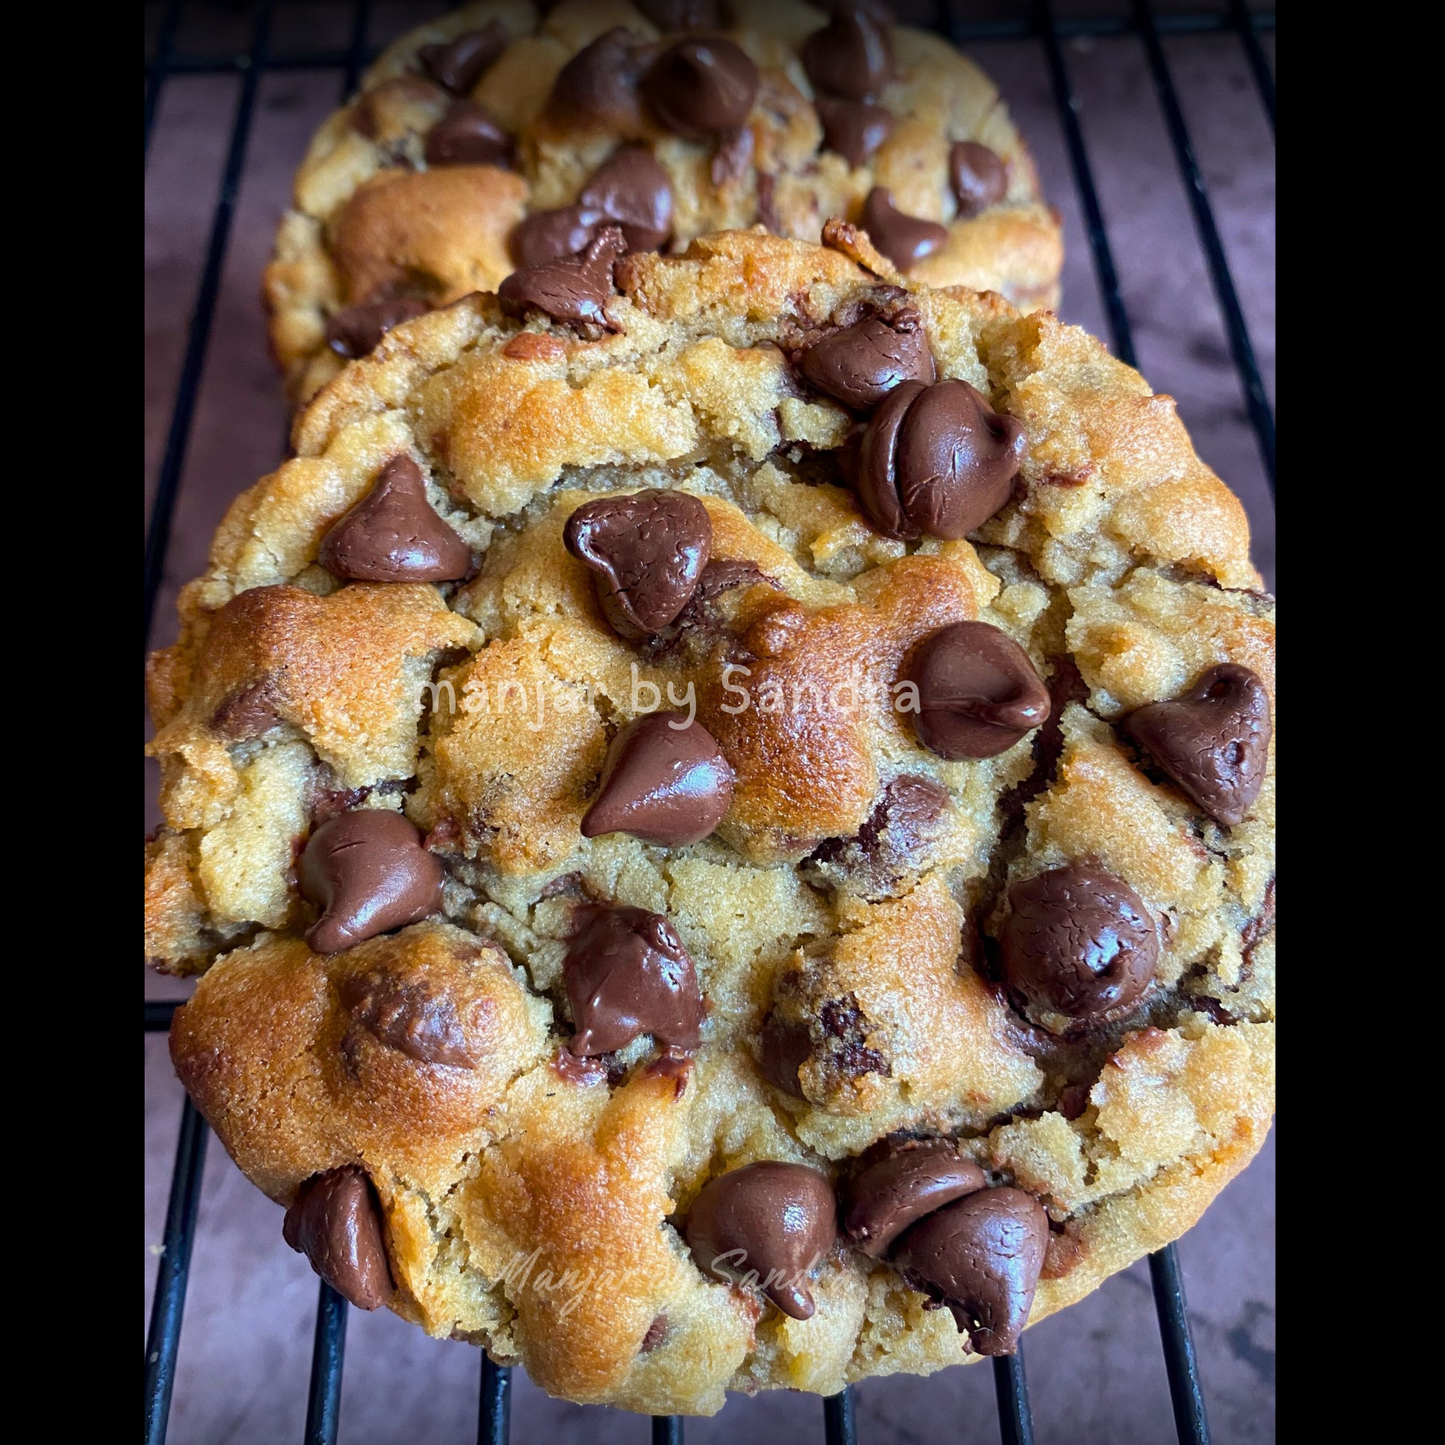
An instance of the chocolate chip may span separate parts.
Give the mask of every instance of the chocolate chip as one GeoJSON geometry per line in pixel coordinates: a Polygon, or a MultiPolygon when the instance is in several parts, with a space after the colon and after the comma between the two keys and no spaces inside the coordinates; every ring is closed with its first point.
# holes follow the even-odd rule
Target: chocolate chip
{"type": "Polygon", "coordinates": [[[564,960],[564,976],[576,1031],[569,1048],[576,1056],[593,1056],[622,1048],[643,1034],[651,1034],[659,1045],[691,1050],[698,1046],[705,1011],[692,960],[666,916],[631,907],[584,903],[574,911],[574,928],[564,960]]]}
{"type": "Polygon", "coordinates": [[[313,832],[299,860],[298,876],[302,895],[323,910],[320,920],[307,933],[307,943],[318,953],[334,953],[369,938],[423,919],[440,906],[443,875],[439,861],[420,846],[420,834],[404,816],[384,809],[361,809],[332,818],[313,832]]]}
{"type": "Polygon", "coordinates": [[[651,1321],[639,1347],[639,1353],[643,1355],[649,1354],[663,1343],[667,1333],[669,1321],[666,1313],[660,1313],[651,1321]]]}
{"type": "Polygon", "coordinates": [[[414,298],[397,297],[347,308],[331,317],[326,326],[326,343],[334,353],[348,359],[356,359],[370,354],[387,331],[404,322],[425,314],[431,309],[426,302],[414,298]]]}
{"type": "Polygon", "coordinates": [[[810,79],[819,90],[856,100],[866,99],[878,93],[895,76],[894,59],[887,26],[864,6],[841,5],[836,8],[828,25],[806,37],[802,50],[803,65],[810,79]]]}
{"type": "Polygon", "coordinates": [[[945,627],[927,637],[912,655],[905,675],[917,686],[919,710],[913,721],[920,743],[947,759],[988,758],[1004,752],[1049,718],[1050,695],[1025,651],[996,626],[968,620],[945,627]]]}
{"type": "Polygon", "coordinates": [[[603,226],[577,254],[524,267],[503,279],[497,293],[502,310],[508,315],[522,317],[530,310],[538,310],[560,322],[614,329],[605,312],[605,303],[613,293],[613,267],[627,247],[620,228],[615,226],[603,226]]]}
{"type": "Polygon", "coordinates": [[[691,29],[715,30],[724,23],[721,5],[715,0],[633,0],[637,7],[655,26],[664,31],[691,29]]]}
{"type": "Polygon", "coordinates": [[[981,1167],[965,1156],[951,1139],[908,1139],[889,1144],[882,1156],[853,1178],[843,1190],[843,1232],[862,1253],[874,1258],[884,1257],[895,1240],[916,1221],[958,1198],[984,1188],[987,1183],[981,1167]]]}
{"type": "Polygon", "coordinates": [[[638,639],[656,633],[678,616],[693,594],[710,555],[712,531],[708,510],[699,500],[681,492],[650,490],[627,496],[603,498],[582,505],[569,518],[563,537],[568,550],[593,570],[599,604],[619,637],[638,639]]]}
{"type": "Polygon", "coordinates": [[[745,125],[726,132],[720,136],[714,155],[710,164],[709,177],[713,185],[719,188],[739,180],[748,172],[752,162],[755,144],[752,129],[745,125]]]}
{"type": "Polygon", "coordinates": [[[1173,700],[1146,705],[1129,716],[1123,727],[1206,813],[1225,827],[1237,827],[1258,795],[1265,778],[1271,729],[1269,698],[1260,676],[1244,665],[1225,663],[1208,668],[1185,693],[1173,700]]]}
{"type": "Polygon", "coordinates": [[[510,241],[513,258],[520,267],[539,266],[556,259],[575,255],[584,250],[591,241],[600,224],[598,213],[579,204],[534,212],[523,219],[513,230],[510,241]]]}
{"type": "Polygon", "coordinates": [[[884,399],[862,436],[857,457],[856,486],[860,502],[873,524],[887,535],[912,541],[925,534],[948,539],[962,539],[1006,505],[1028,444],[1019,421],[994,411],[978,391],[962,380],[946,380],[929,385],[915,381],[898,384],[884,399]]]}
{"type": "Polygon", "coordinates": [[[1048,1243],[1048,1217],[1041,1204],[1031,1196],[1014,1188],[996,1188],[973,1193],[925,1217],[905,1234],[895,1250],[894,1260],[914,1284],[949,1307],[961,1329],[969,1334],[969,1349],[981,1355],[1004,1355],[1014,1353],[1029,1314],[1048,1243]]]}
{"type": "Polygon", "coordinates": [[[571,59],[558,73],[548,104],[549,113],[562,120],[626,134],[636,133],[643,125],[639,94],[640,80],[655,51],[640,36],[620,26],[603,33],[571,59]]]}
{"type": "Polygon", "coordinates": [[[823,128],[825,147],[839,154],[853,168],[860,166],[891,136],[894,123],[893,115],[882,106],[872,103],[821,96],[814,102],[823,128]]]}
{"type": "Polygon", "coordinates": [[[788,1095],[801,1099],[805,1097],[798,1071],[812,1057],[813,1047],[810,1033],[805,1023],[786,1021],[774,1011],[765,1020],[759,1035],[758,1068],[763,1078],[788,1095]]]}
{"type": "Polygon", "coordinates": [[[814,1300],[804,1281],[807,1273],[832,1247],[836,1238],[834,1193],[826,1178],[818,1171],[800,1165],[769,1161],[751,1164],[711,1179],[697,1196],[686,1219],[685,1237],[694,1258],[704,1272],[721,1281],[743,1279],[760,1285],[776,1306],[792,1318],[804,1320],[815,1314],[814,1300]]]}
{"type": "Polygon", "coordinates": [[[294,1203],[286,1210],[282,1236],[291,1248],[306,1255],[314,1271],[352,1304],[364,1310],[373,1310],[389,1302],[395,1290],[388,1264],[378,1203],[366,1172],[354,1164],[317,1174],[302,1184],[294,1203]]]}
{"type": "Polygon", "coordinates": [[[232,742],[251,741],[262,736],[280,721],[277,710],[280,699],[280,689],[277,679],[270,674],[245,685],[225,698],[216,708],[209,721],[210,730],[232,742]]]}
{"type": "Polygon", "coordinates": [[[580,194],[578,204],[586,212],[595,212],[600,220],[621,225],[628,252],[657,250],[671,235],[674,205],[672,188],[667,173],[646,146],[632,144],[620,147],[594,173],[580,194]]]}
{"type": "Polygon", "coordinates": [[[798,366],[805,379],[818,390],[859,411],[870,411],[903,382],[933,383],[937,374],[921,314],[909,307],[886,319],[875,315],[825,337],[805,351],[798,366]]]}
{"type": "Polygon", "coordinates": [[[459,99],[454,101],[443,116],[428,133],[425,145],[425,160],[429,166],[468,165],[510,166],[513,154],[512,139],[482,107],[469,100],[459,99]]]}
{"type": "Polygon", "coordinates": [[[403,982],[388,972],[375,970],[343,978],[338,986],[338,999],[354,1025],[372,1035],[378,1042],[421,1063],[473,1069],[478,1061],[469,1044],[450,998],[434,993],[421,983],[403,982]]]}
{"type": "Polygon", "coordinates": [[[711,734],[699,722],[687,722],[685,713],[647,713],[621,729],[609,748],[598,794],[581,823],[582,835],[588,838],[619,831],[661,846],[686,846],[710,835],[726,813],[733,790],[734,772],[711,734]]]}
{"type": "Polygon", "coordinates": [[[905,273],[916,263],[939,249],[946,243],[948,236],[947,228],[938,223],[910,215],[897,209],[888,190],[875,186],[869,193],[864,203],[863,226],[877,249],[905,273]]]}
{"type": "Polygon", "coordinates": [[[742,126],[752,108],[758,90],[759,76],[756,66],[742,49],[722,37],[710,36],[681,40],[668,48],[648,72],[642,83],[643,94],[656,120],[668,130],[686,139],[703,140],[742,126]]]}
{"type": "Polygon", "coordinates": [[[465,578],[475,569],[475,556],[466,542],[437,514],[428,501],[422,472],[412,458],[401,454],[388,462],[371,491],[336,523],[323,538],[318,555],[319,564],[336,577],[375,582],[440,582],[465,578]]]}
{"type": "Polygon", "coordinates": [[[493,21],[482,28],[467,32],[448,42],[423,45],[418,52],[419,62],[441,85],[458,96],[469,93],[483,74],[500,55],[507,43],[506,31],[500,21],[493,21]]]}
{"type": "Polygon", "coordinates": [[[756,182],[757,202],[757,221],[771,233],[777,235],[783,235],[783,227],[776,203],[776,177],[769,172],[759,172],[756,182]]]}
{"type": "Polygon", "coordinates": [[[906,878],[922,871],[930,845],[942,835],[950,799],[947,791],[929,778],[906,775],[891,780],[873,811],[854,837],[825,839],[801,865],[805,878],[827,886],[845,886],[869,898],[892,897],[906,878]]]}
{"type": "Polygon", "coordinates": [[[1004,198],[1008,184],[1005,164],[995,152],[978,142],[964,141],[955,144],[950,151],[950,180],[958,205],[958,215],[971,218],[1004,198]]]}
{"type": "Polygon", "coordinates": [[[1159,948],[1156,926],[1141,899],[1124,881],[1091,862],[1075,862],[1012,885],[1008,893],[1009,914],[998,936],[1004,981],[1012,994],[1035,1007],[1075,1018],[1090,1017],[1131,1004],[1141,996],[1154,976],[1159,948]]]}

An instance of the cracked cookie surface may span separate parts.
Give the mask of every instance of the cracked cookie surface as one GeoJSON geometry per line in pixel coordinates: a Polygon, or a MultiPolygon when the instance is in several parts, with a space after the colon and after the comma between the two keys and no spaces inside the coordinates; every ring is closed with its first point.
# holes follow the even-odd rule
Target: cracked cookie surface
{"type": "Polygon", "coordinates": [[[606,220],[622,223],[630,249],[680,250],[700,233],[761,222],[779,235],[815,241],[827,216],[872,217],[877,242],[924,283],[996,290],[1023,308],[1057,304],[1061,227],[1041,196],[1034,165],[991,80],[940,37],[888,22],[878,6],[842,6],[840,19],[795,0],[726,0],[695,5],[573,0],[543,8],[518,0],[482,0],[416,29],[389,47],[364,78],[358,95],[321,126],[300,169],[264,283],[272,346],[293,400],[304,400],[399,321],[477,290],[493,291],[518,262],[578,251],[606,220]],[[745,69],[733,116],[725,81],[745,69]],[[696,50],[719,35],[733,51],[696,50]]]}
{"type": "Polygon", "coordinates": [[[296,456],[237,500],[215,538],[208,571],[182,594],[182,638],[149,666],[167,825],[147,846],[147,952],[165,969],[206,972],[171,1033],[180,1077],[245,1173],[288,1210],[288,1241],[433,1334],[475,1339],[561,1396],[659,1413],[716,1411],[728,1391],[789,1386],[828,1394],[870,1374],[929,1371],[991,1351],[1186,1229],[1261,1145],[1273,1107],[1273,601],[1258,590],[1241,506],[1195,455],[1171,404],[1082,332],[990,297],[906,281],[849,225],[830,222],[821,247],[747,230],[700,237],[682,255],[628,254],[613,265],[601,328],[476,296],[400,324],[332,381],[295,421],[296,456]],[[430,521],[355,542],[394,557],[397,535],[448,529],[476,557],[475,571],[438,582],[344,580],[322,566],[326,539],[391,477],[401,456],[421,475],[430,521]],[[426,918],[332,952],[314,951],[318,905],[300,889],[325,824],[380,809],[397,818],[347,866],[387,880],[408,859],[399,908],[424,897],[426,918]],[[888,1181],[859,1217],[902,1220],[866,1251],[816,1212],[820,1189],[850,1197],[866,1177],[888,1181]],[[740,1238],[760,1261],[814,1256],[792,1284],[763,1289],[699,1256],[740,1238]],[[928,487],[996,491],[999,467],[1016,467],[1000,507],[965,537],[936,536],[956,511],[928,487]],[[886,536],[854,490],[866,455],[922,535],[886,536]],[[584,827],[600,796],[626,786],[652,836],[584,827]],[[665,842],[688,787],[707,800],[709,833],[665,842]],[[808,1207],[801,1245],[757,1229],[787,1199],[808,1207]],[[638,723],[662,711],[700,730],[662,752],[638,723]],[[931,411],[886,402],[905,385],[956,387],[931,411]],[[441,863],[439,894],[419,893],[418,850],[441,863]],[[912,1185],[915,1148],[946,1173],[912,1185]],[[991,1249],[1024,1263],[969,1276],[991,1249]],[[932,468],[944,437],[953,481],[932,468]],[[803,364],[828,339],[829,366],[803,364]]]}

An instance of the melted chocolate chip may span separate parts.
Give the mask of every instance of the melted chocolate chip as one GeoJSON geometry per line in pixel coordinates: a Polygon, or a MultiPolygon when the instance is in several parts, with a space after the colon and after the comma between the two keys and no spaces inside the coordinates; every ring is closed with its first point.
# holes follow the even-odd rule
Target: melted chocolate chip
{"type": "Polygon", "coordinates": [[[534,267],[565,257],[574,256],[588,246],[601,223],[600,214],[579,204],[534,212],[518,223],[511,234],[510,245],[514,260],[522,267],[534,267]]]}
{"type": "Polygon", "coordinates": [[[642,716],[622,729],[610,745],[598,794],[582,821],[581,832],[587,838],[620,831],[660,846],[686,846],[709,836],[725,815],[732,796],[734,773],[712,735],[697,721],[688,723],[683,713],[653,713],[642,716]]]}
{"type": "Polygon", "coordinates": [[[710,556],[712,529],[707,509],[699,500],[681,492],[650,490],[628,496],[602,498],[579,507],[569,518],[564,533],[565,544],[571,553],[594,571],[598,601],[617,635],[635,640],[658,632],[679,615],[692,596],[710,556]]]}
{"type": "Polygon", "coordinates": [[[404,322],[425,314],[431,309],[426,302],[414,298],[397,297],[347,308],[331,317],[326,326],[326,344],[334,353],[348,359],[356,359],[370,354],[387,331],[404,322]]]}
{"type": "Polygon", "coordinates": [[[388,462],[371,491],[336,523],[323,538],[318,555],[319,564],[336,577],[375,582],[437,582],[463,579],[475,569],[475,556],[467,543],[440,518],[428,501],[422,472],[412,458],[401,454],[388,462]]]}
{"type": "Polygon", "coordinates": [[[344,977],[338,986],[338,999],[356,1027],[367,1032],[383,1045],[421,1063],[474,1069],[478,1061],[469,1044],[450,998],[435,993],[420,983],[404,982],[382,969],[344,977]]]}
{"type": "Polygon", "coordinates": [[[860,166],[891,136],[894,124],[893,115],[883,107],[872,103],[821,96],[814,102],[823,128],[825,147],[840,155],[853,168],[860,166]]]}
{"type": "Polygon", "coordinates": [[[909,307],[886,319],[875,315],[825,337],[805,351],[798,366],[805,379],[818,390],[856,410],[870,411],[903,382],[933,383],[937,374],[921,314],[909,307]]]}
{"type": "Polygon", "coordinates": [[[982,622],[966,621],[946,627],[924,639],[910,660],[906,675],[917,685],[920,707],[913,723],[920,742],[938,755],[951,759],[992,757],[1007,750],[1049,718],[1050,695],[1025,651],[998,628],[982,622]]]}
{"type": "Polygon", "coordinates": [[[723,25],[722,6],[715,0],[633,0],[637,7],[655,26],[664,31],[693,29],[714,30],[723,25]]]}
{"type": "Polygon", "coordinates": [[[429,166],[468,165],[510,166],[513,154],[512,139],[482,107],[469,100],[457,99],[428,133],[425,145],[425,160],[429,166]]]}
{"type": "Polygon", "coordinates": [[[925,534],[948,539],[962,539],[1005,506],[1027,447],[1021,424],[1012,417],[994,412],[980,393],[962,380],[947,380],[928,385],[915,381],[898,384],[882,402],[862,436],[857,457],[856,488],[862,507],[875,526],[887,535],[912,541],[925,534]]]}
{"type": "Polygon", "coordinates": [[[643,126],[638,85],[654,51],[638,35],[619,26],[602,34],[577,54],[559,71],[547,106],[550,113],[566,121],[614,131],[623,135],[637,133],[643,126]]]}
{"type": "Polygon", "coordinates": [[[500,21],[493,21],[485,27],[464,33],[450,42],[423,45],[418,52],[419,61],[435,80],[455,95],[466,95],[500,55],[507,43],[506,31],[500,21]]]}
{"type": "Polygon", "coordinates": [[[766,1018],[759,1035],[758,1068],[763,1078],[788,1095],[801,1099],[805,1097],[798,1071],[811,1058],[813,1051],[811,1036],[805,1023],[786,1021],[774,1011],[766,1018]]]}
{"type": "Polygon", "coordinates": [[[1011,1187],[975,1192],[925,1217],[903,1236],[893,1258],[914,1284],[949,1307],[962,1330],[968,1332],[970,1350],[982,1355],[1004,1355],[1014,1353],[1029,1314],[1048,1243],[1048,1216],[1035,1198],[1011,1187]]]}
{"type": "Polygon", "coordinates": [[[1226,827],[1238,826],[1257,797],[1265,779],[1271,726],[1268,692],[1257,674],[1243,665],[1228,663],[1210,667],[1178,698],[1141,707],[1127,718],[1124,728],[1207,814],[1226,827]]]}
{"type": "Polygon", "coordinates": [[[654,116],[664,128],[687,139],[702,140],[730,131],[744,124],[758,92],[759,76],[756,66],[740,47],[720,37],[711,36],[682,40],[669,47],[647,73],[641,89],[654,116]]]}
{"type": "Polygon", "coordinates": [[[963,141],[955,144],[950,151],[950,181],[957,202],[959,217],[973,217],[1003,199],[1007,191],[1007,171],[1004,163],[995,152],[978,142],[963,141]]]}
{"type": "Polygon", "coordinates": [[[843,1190],[843,1232],[860,1251],[873,1258],[884,1258],[894,1241],[915,1222],[954,1200],[986,1187],[983,1170],[960,1151],[952,1139],[904,1139],[890,1144],[883,1155],[854,1177],[843,1190]]]}
{"type": "Polygon", "coordinates": [[[895,71],[892,47],[887,25],[863,6],[841,5],[836,8],[828,25],[808,36],[802,48],[802,60],[809,78],[819,90],[855,100],[862,100],[874,96],[893,79],[895,71]]]}
{"type": "Polygon", "coordinates": [[[808,880],[828,886],[844,886],[869,898],[892,897],[906,878],[922,872],[930,845],[942,835],[950,800],[947,791],[929,778],[906,775],[890,780],[874,810],[853,838],[828,838],[800,865],[808,880]]]}
{"type": "Polygon", "coordinates": [[[271,675],[265,675],[230,694],[217,706],[209,721],[209,729],[230,741],[250,741],[262,736],[280,721],[277,709],[280,701],[280,691],[277,679],[271,675]]]}
{"type": "Polygon", "coordinates": [[[564,961],[564,975],[576,1031],[569,1050],[577,1056],[592,1056],[620,1049],[643,1034],[651,1034],[659,1045],[689,1050],[697,1048],[705,1010],[692,961],[667,917],[633,907],[583,904],[574,913],[575,926],[564,961]]]}
{"type": "Polygon", "coordinates": [[[832,1247],[836,1238],[834,1191],[820,1172],[800,1165],[768,1161],[745,1166],[709,1180],[697,1197],[686,1219],[685,1238],[698,1266],[713,1278],[757,1283],[778,1308],[794,1319],[811,1319],[816,1307],[804,1280],[807,1273],[832,1247]]]}
{"type": "Polygon", "coordinates": [[[504,279],[497,292],[502,311],[518,318],[536,309],[560,322],[614,329],[605,312],[605,303],[613,294],[613,267],[627,247],[620,228],[611,225],[602,227],[578,254],[523,267],[504,279]]]}
{"type": "Polygon", "coordinates": [[[916,263],[941,248],[948,239],[947,229],[941,224],[908,214],[897,209],[888,190],[875,186],[869,193],[864,203],[863,226],[877,249],[902,271],[906,272],[916,263]]]}
{"type": "Polygon", "coordinates": [[[601,221],[615,223],[622,228],[628,252],[657,250],[672,232],[673,194],[667,173],[647,148],[641,145],[623,145],[596,170],[580,194],[578,203],[584,212],[595,212],[601,221]]]}
{"type": "Polygon", "coordinates": [[[1092,863],[1072,863],[1012,885],[1008,893],[1010,912],[998,936],[1004,981],[1013,995],[1038,1008],[1076,1018],[1091,1017],[1130,1005],[1141,996],[1154,976],[1159,950],[1157,928],[1141,899],[1124,881],[1092,863]]]}
{"type": "Polygon", "coordinates": [[[306,1255],[314,1271],[354,1306],[370,1311],[388,1303],[394,1291],[386,1253],[379,1206],[365,1170],[353,1165],[322,1172],[303,1183],[293,1204],[286,1210],[282,1236],[291,1248],[306,1255]]]}
{"type": "Polygon", "coordinates": [[[404,816],[388,810],[364,809],[334,817],[314,830],[299,860],[298,876],[302,895],[323,910],[321,918],[307,933],[307,942],[316,952],[329,954],[424,918],[439,908],[443,877],[440,862],[420,846],[420,834],[404,816]]]}
{"type": "Polygon", "coordinates": [[[753,132],[749,126],[740,126],[726,132],[720,136],[710,167],[709,175],[713,186],[720,188],[740,180],[748,171],[751,165],[755,146],[753,132]]]}
{"type": "Polygon", "coordinates": [[[660,1313],[651,1321],[639,1347],[639,1353],[643,1355],[649,1354],[664,1342],[668,1329],[668,1316],[664,1313],[660,1313]]]}

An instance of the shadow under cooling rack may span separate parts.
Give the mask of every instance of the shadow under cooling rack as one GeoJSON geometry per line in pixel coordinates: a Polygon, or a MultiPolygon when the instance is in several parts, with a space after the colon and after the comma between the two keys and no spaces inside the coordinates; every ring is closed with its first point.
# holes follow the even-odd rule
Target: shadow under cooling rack
{"type": "MultiPolygon", "coordinates": [[[[969,21],[965,0],[949,0],[922,20],[957,43],[1031,39],[1042,46],[1061,121],[1115,355],[1135,365],[1134,342],[1062,43],[1070,37],[1133,34],[1142,44],[1228,337],[1229,349],[1271,492],[1275,481],[1275,425],[1239,297],[1162,42],[1167,36],[1232,33],[1242,47],[1272,130],[1275,116],[1275,80],[1258,35],[1275,28],[1274,12],[1252,10],[1241,0],[1209,13],[1159,13],[1145,0],[1130,0],[1126,14],[1056,17],[1049,0],[1035,0],[1017,20],[969,21]]],[[[255,5],[248,47],[235,53],[202,57],[174,53],[184,0],[170,0],[162,12],[152,57],[146,64],[145,133],[147,153],[162,87],[171,75],[229,74],[241,77],[196,299],[189,326],[145,543],[146,636],[148,642],[212,327],[261,76],[265,71],[335,69],[340,73],[340,98],[350,94],[372,53],[367,41],[371,0],[352,3],[348,42],[343,48],[279,53],[270,49],[275,0],[255,5]]],[[[146,1445],[163,1445],[166,1435],[208,1136],[208,1126],[187,1099],[183,1107],[145,1358],[146,1445]]],[[[1148,1259],[1178,1440],[1203,1445],[1210,1438],[1176,1250],[1172,1244],[1148,1259]]],[[[337,1440],[348,1306],[324,1281],[319,1290],[304,1440],[310,1445],[328,1445],[337,1440]]],[[[1030,1445],[1034,1438],[1022,1347],[1018,1355],[992,1361],[1002,1445],[1030,1445]]],[[[508,1445],[512,1372],[482,1356],[477,1440],[480,1445],[508,1445]]],[[[854,1389],[821,1401],[826,1445],[853,1445],[857,1438],[854,1389]]],[[[650,1422],[653,1445],[681,1445],[684,1426],[679,1417],[656,1417],[650,1422]]],[[[167,1030],[175,1002],[146,1001],[145,1031],[167,1030]]]]}

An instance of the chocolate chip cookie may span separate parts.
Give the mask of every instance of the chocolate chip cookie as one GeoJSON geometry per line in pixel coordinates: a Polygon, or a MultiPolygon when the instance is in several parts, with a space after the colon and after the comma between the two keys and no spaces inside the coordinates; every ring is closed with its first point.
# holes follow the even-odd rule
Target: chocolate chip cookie
{"type": "Polygon", "coordinates": [[[619,226],[626,251],[680,251],[701,232],[762,223],[775,234],[816,241],[830,215],[858,221],[898,267],[926,283],[996,290],[1023,309],[1055,304],[1062,251],[1058,220],[1042,201],[1032,161],[988,77],[939,37],[896,24],[880,3],[804,4],[791,0],[570,0],[548,7],[512,0],[484,0],[417,29],[390,47],[366,75],[359,94],[319,130],[299,171],[265,282],[273,348],[294,401],[309,397],[349,359],[368,354],[390,328],[477,290],[495,291],[512,269],[583,252],[605,226],[619,226]]]}
{"type": "Polygon", "coordinates": [[[277,1232],[359,1308],[387,1305],[435,1335],[473,1340],[563,1397],[661,1413],[716,1411],[730,1388],[837,1391],[850,1381],[1010,1352],[1023,1329],[1185,1230],[1261,1144],[1273,1109],[1274,880],[1273,601],[1258,588],[1240,504],[1195,455],[1171,403],[1084,333],[991,296],[906,279],[850,222],[831,220],[819,246],[752,230],[698,237],[678,256],[628,249],[621,225],[601,227],[580,252],[518,269],[503,288],[417,316],[335,377],[297,419],[295,456],[236,501],[181,603],[182,638],[149,664],[167,826],[147,844],[147,952],[161,968],[205,974],[171,1030],[177,1072],[235,1161],[287,1213],[277,1232]]]}

